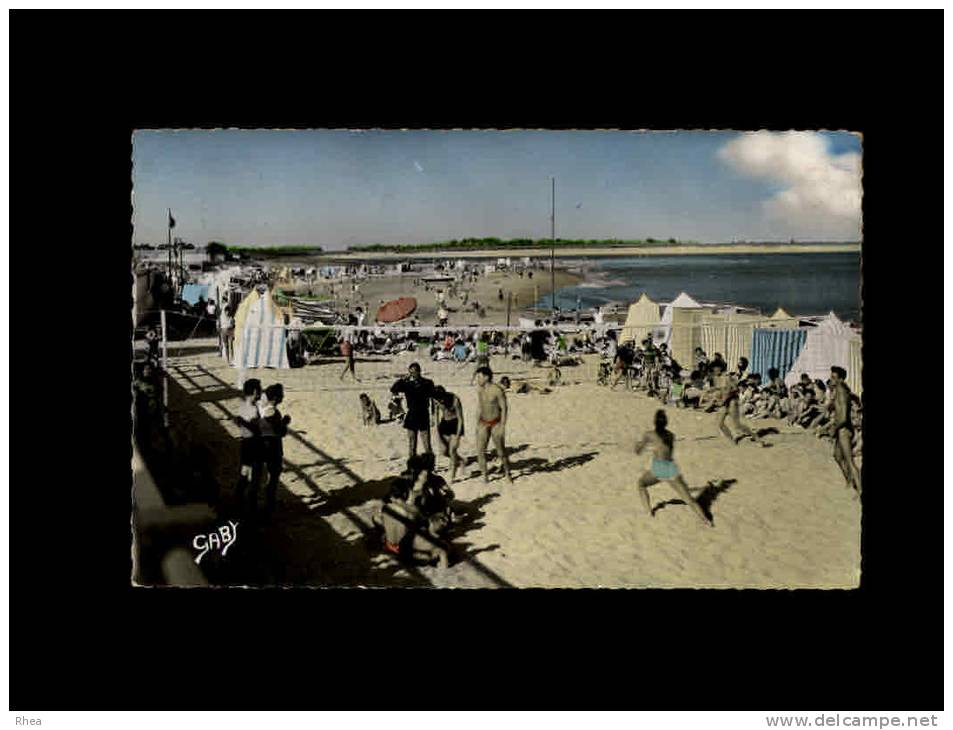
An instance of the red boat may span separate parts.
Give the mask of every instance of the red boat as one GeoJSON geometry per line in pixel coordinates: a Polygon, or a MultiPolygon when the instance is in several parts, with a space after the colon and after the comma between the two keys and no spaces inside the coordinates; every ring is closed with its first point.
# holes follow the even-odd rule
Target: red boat
{"type": "Polygon", "coordinates": [[[417,302],[415,298],[411,297],[401,297],[399,299],[387,302],[380,306],[376,318],[378,322],[386,324],[397,322],[408,317],[416,310],[417,302]]]}

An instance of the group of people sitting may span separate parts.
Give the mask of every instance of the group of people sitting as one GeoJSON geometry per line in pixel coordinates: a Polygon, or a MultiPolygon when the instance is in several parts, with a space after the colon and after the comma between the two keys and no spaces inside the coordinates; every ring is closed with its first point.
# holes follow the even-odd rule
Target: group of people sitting
{"type": "MultiPolygon", "coordinates": [[[[649,336],[638,346],[631,342],[618,347],[609,366],[607,350],[600,371],[599,382],[608,385],[614,372],[613,389],[625,377],[633,389],[640,390],[668,405],[714,412],[723,406],[723,388],[716,386],[716,379],[723,374],[729,377],[737,394],[740,415],[752,419],[770,419],[787,420],[790,425],[798,425],[815,433],[819,438],[830,437],[834,399],[834,388],[831,380],[811,379],[808,374],[802,373],[798,382],[790,387],[785,385],[778,368],[769,368],[766,379],[759,373],[749,373],[749,360],[741,356],[734,370],[730,372],[722,353],[715,353],[710,359],[701,347],[695,348],[691,372],[684,368],[673,358],[665,343],[656,345],[649,336]]],[[[851,393],[851,421],[854,428],[854,455],[859,452],[861,444],[862,402],[856,394],[851,393]]]]}
{"type": "Polygon", "coordinates": [[[383,531],[382,539],[384,550],[402,558],[418,563],[435,564],[445,568],[449,566],[450,550],[447,534],[454,520],[452,502],[455,496],[444,479],[434,473],[435,461],[433,453],[425,452],[411,457],[407,462],[406,471],[392,480],[390,492],[384,499],[380,509],[372,517],[373,523],[383,531]]]}

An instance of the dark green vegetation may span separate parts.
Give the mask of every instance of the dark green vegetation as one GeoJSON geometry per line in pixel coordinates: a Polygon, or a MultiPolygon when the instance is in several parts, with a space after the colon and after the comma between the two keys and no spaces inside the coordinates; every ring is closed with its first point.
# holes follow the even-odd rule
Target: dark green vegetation
{"type": "Polygon", "coordinates": [[[590,247],[666,246],[679,243],[676,239],[660,240],[649,238],[642,240],[628,240],[610,239],[606,240],[536,239],[507,239],[491,238],[470,238],[440,242],[408,244],[373,244],[347,247],[350,252],[401,252],[424,251],[501,249],[512,248],[516,249],[535,248],[547,249],[553,247],[590,247]]]}
{"type": "MultiPolygon", "coordinates": [[[[639,247],[648,249],[666,247],[677,245],[698,245],[697,241],[682,241],[671,238],[664,240],[652,238],[626,240],[616,239],[594,240],[576,239],[514,239],[504,240],[496,238],[467,238],[467,239],[428,243],[406,244],[375,244],[347,247],[349,252],[389,252],[406,253],[424,251],[470,250],[494,250],[538,248],[544,250],[552,248],[581,248],[588,247],[611,248],[639,247]]],[[[728,246],[773,246],[793,244],[819,245],[824,244],[850,245],[858,242],[790,241],[733,241],[709,245],[728,246]]]]}
{"type": "Polygon", "coordinates": [[[269,247],[241,246],[227,245],[219,242],[213,241],[206,246],[207,253],[226,253],[243,254],[260,258],[265,258],[289,256],[300,256],[315,255],[323,253],[322,246],[296,245],[269,247]]]}

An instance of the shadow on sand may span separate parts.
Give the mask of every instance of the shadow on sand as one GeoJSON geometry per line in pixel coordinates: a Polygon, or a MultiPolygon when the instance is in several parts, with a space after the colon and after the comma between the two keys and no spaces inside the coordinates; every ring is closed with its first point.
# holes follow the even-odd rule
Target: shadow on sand
{"type": "MultiPolygon", "coordinates": [[[[700,489],[696,488],[689,488],[689,492],[699,492],[695,498],[702,510],[709,519],[713,521],[713,515],[711,511],[711,506],[720,495],[732,487],[738,481],[735,479],[726,479],[717,481],[709,481],[706,486],[700,489]]],[[[661,503],[652,508],[652,515],[670,505],[685,505],[684,501],[680,499],[672,499],[661,503]]]]}
{"type": "Polygon", "coordinates": [[[519,472],[518,476],[523,476],[535,473],[552,473],[582,465],[592,460],[599,452],[594,451],[563,458],[555,461],[534,457],[511,462],[511,469],[519,472]]]}
{"type": "Polygon", "coordinates": [[[471,558],[482,552],[490,552],[499,549],[500,545],[496,544],[481,548],[473,549],[473,543],[462,541],[461,538],[471,532],[478,531],[486,525],[482,520],[485,516],[484,507],[500,495],[497,491],[470,501],[454,500],[452,508],[455,517],[454,522],[448,534],[452,544],[451,557],[451,564],[471,558]]]}
{"type": "MultiPolygon", "coordinates": [[[[325,471],[335,471],[347,478],[352,484],[329,493],[315,482],[315,473],[285,458],[284,469],[307,485],[314,497],[305,501],[279,482],[278,508],[272,520],[247,519],[239,515],[241,537],[225,559],[209,566],[208,577],[212,584],[264,585],[358,585],[403,587],[433,585],[415,566],[389,559],[382,551],[380,533],[369,520],[356,514],[351,508],[382,498],[389,491],[392,478],[367,482],[346,466],[347,460],[333,457],[292,429],[287,436],[310,451],[325,471]],[[342,536],[325,518],[333,514],[344,516],[351,526],[342,536]]],[[[232,496],[233,485],[228,483],[238,471],[236,441],[223,427],[220,421],[195,404],[196,397],[214,405],[228,419],[235,415],[219,401],[237,397],[239,392],[204,367],[173,368],[195,390],[188,392],[173,379],[171,382],[192,437],[206,443],[215,442],[213,450],[219,457],[216,471],[232,496]],[[193,376],[214,380],[215,386],[202,387],[193,376]]],[[[459,559],[495,587],[511,587],[509,583],[473,558],[477,553],[497,549],[492,546],[468,553],[464,544],[459,559]]],[[[475,515],[457,536],[477,528],[482,501],[475,510],[464,503],[463,516],[475,515]]],[[[227,498],[219,512],[223,516],[236,515],[227,498]]]]}

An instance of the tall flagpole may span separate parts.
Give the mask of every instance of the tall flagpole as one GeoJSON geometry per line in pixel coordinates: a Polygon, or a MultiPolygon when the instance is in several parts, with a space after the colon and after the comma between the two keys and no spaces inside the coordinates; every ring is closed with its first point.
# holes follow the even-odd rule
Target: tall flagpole
{"type": "Polygon", "coordinates": [[[551,225],[551,237],[552,241],[551,254],[551,277],[552,299],[552,312],[555,317],[555,283],[554,268],[555,246],[555,176],[552,179],[552,202],[551,225]]]}
{"type": "Polygon", "coordinates": [[[172,222],[171,209],[169,209],[168,212],[169,217],[167,226],[168,234],[169,277],[171,286],[172,272],[172,236],[171,238],[172,222]]]}

